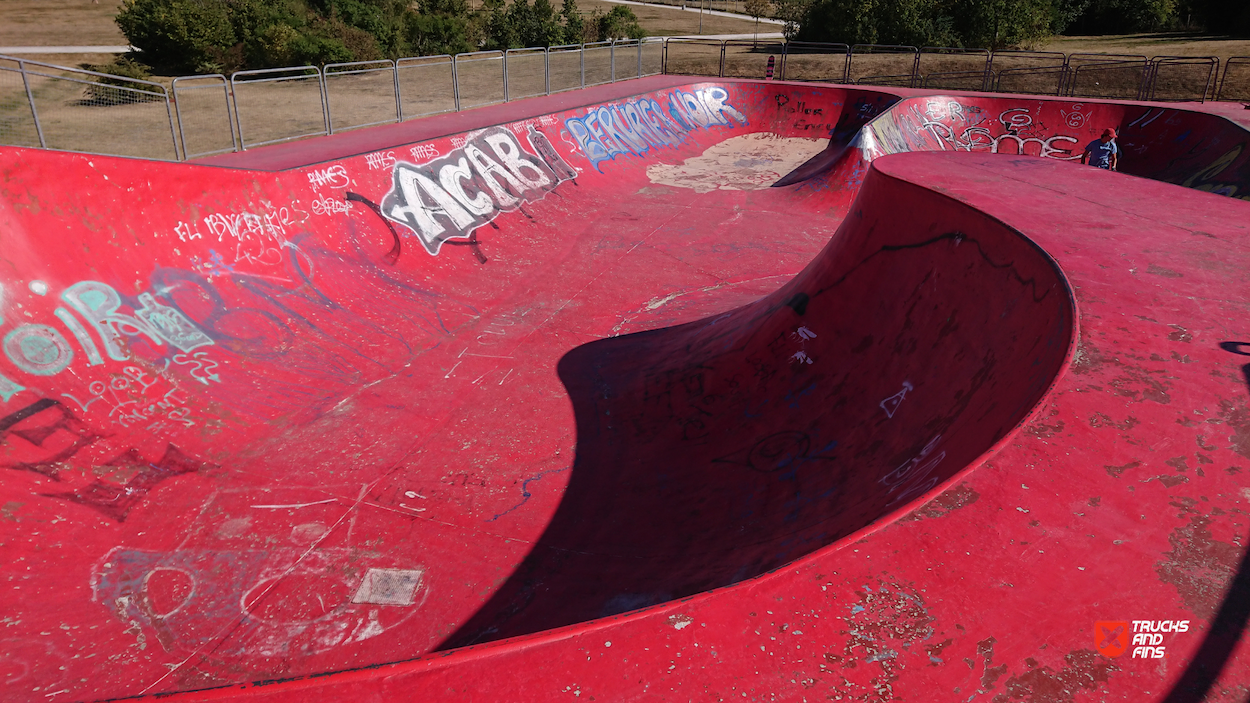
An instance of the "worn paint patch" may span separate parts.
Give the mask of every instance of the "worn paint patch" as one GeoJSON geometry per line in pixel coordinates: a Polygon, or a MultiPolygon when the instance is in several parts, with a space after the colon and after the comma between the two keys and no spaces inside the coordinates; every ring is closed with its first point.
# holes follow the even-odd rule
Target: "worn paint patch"
{"type": "MultiPolygon", "coordinates": [[[[896,583],[881,583],[876,588],[866,585],[858,589],[859,602],[849,608],[849,614],[842,617],[846,624],[848,638],[840,653],[826,652],[823,656],[828,664],[840,666],[849,699],[886,701],[895,699],[893,685],[907,666],[906,659],[921,647],[914,646],[934,635],[934,622],[920,594],[913,586],[896,583]],[[850,670],[861,669],[852,675],[850,670]],[[865,670],[863,664],[871,665],[865,670]]],[[[926,652],[929,663],[941,663],[932,661],[947,643],[942,643],[926,652]]]]}
{"type": "Polygon", "coordinates": [[[768,188],[782,177],[824,149],[827,140],[807,138],[783,137],[757,133],[737,136],[708,148],[703,154],[688,159],[680,165],[666,164],[655,164],[647,168],[647,176],[653,183],[692,189],[701,194],[717,190],[754,190],[768,188]]]}
{"type": "Polygon", "coordinates": [[[1175,586],[1186,608],[1200,619],[1210,619],[1218,607],[1227,584],[1232,577],[1239,557],[1239,551],[1236,546],[1214,540],[1208,527],[1212,521],[1208,516],[1192,515],[1189,523],[1174,529],[1168,537],[1172,548],[1156,565],[1155,569],[1161,580],[1175,586]]]}
{"type": "Polygon", "coordinates": [[[980,683],[980,692],[984,692],[994,688],[999,678],[1005,674],[1008,667],[1004,664],[992,666],[994,654],[994,646],[998,640],[992,636],[977,642],[977,653],[982,658],[984,666],[980,683]]]}
{"type": "Polygon", "coordinates": [[[1219,420],[1226,424],[1232,432],[1227,437],[1231,449],[1238,454],[1250,460],[1250,412],[1243,406],[1239,406],[1227,400],[1220,400],[1220,407],[1219,420]]]}
{"type": "MultiPolygon", "coordinates": [[[[1095,690],[1108,681],[1112,672],[1120,670],[1110,660],[1091,650],[1077,650],[1064,655],[1066,665],[1058,671],[1044,666],[1010,678],[1004,683],[1005,692],[998,694],[992,699],[992,703],[1026,700],[1032,703],[1069,703],[1075,700],[1078,692],[1082,690],[1095,690]]],[[[1030,661],[1030,666],[1036,666],[1036,661],[1030,661]]]]}
{"type": "Polygon", "coordinates": [[[1115,478],[1119,478],[1122,473],[1127,470],[1136,468],[1142,465],[1140,461],[1133,461],[1126,464],[1117,466],[1115,465],[1104,465],[1104,468],[1111,477],[1115,478]]]}
{"type": "Polygon", "coordinates": [[[909,521],[943,517],[956,510],[976,502],[981,495],[966,484],[962,483],[944,492],[932,501],[918,509],[902,520],[909,521]]]}
{"type": "Polygon", "coordinates": [[[677,614],[675,615],[671,615],[668,619],[669,624],[675,628],[673,629],[681,630],[693,623],[693,620],[690,616],[682,614],[677,614]]]}
{"type": "Polygon", "coordinates": [[[15,521],[17,521],[16,511],[20,509],[25,504],[17,501],[9,501],[0,506],[0,519],[15,521]]]}

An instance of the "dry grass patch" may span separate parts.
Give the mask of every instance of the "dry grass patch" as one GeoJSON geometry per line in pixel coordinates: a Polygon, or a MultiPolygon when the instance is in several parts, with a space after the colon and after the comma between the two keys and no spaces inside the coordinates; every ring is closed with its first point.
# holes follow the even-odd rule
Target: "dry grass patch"
{"type": "Polygon", "coordinates": [[[122,4],[121,0],[99,0],[98,4],[88,0],[0,0],[0,46],[67,46],[126,45],[126,40],[114,20],[122,4]]]}
{"type": "Polygon", "coordinates": [[[1067,54],[1078,53],[1102,53],[1131,55],[1156,56],[1219,57],[1222,62],[1231,56],[1250,56],[1250,40],[1174,33],[1124,35],[1056,37],[1039,45],[1038,50],[1063,52],[1067,54]]]}

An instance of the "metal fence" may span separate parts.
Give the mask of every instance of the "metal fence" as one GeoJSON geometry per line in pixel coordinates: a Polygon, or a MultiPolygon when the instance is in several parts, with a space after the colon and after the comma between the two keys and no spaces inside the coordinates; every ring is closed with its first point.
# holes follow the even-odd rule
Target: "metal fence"
{"type": "Polygon", "coordinates": [[[499,51],[310,66],[174,78],[170,86],[0,55],[0,144],[171,160],[182,160],[565,91],[662,73],[1007,93],[1146,100],[1250,100],[1250,57],[1219,58],[972,50],[959,48],[834,44],[764,40],[649,39],[499,51]]]}
{"type": "Polygon", "coordinates": [[[1224,70],[1216,96],[1216,100],[1250,101],[1250,57],[1232,57],[1226,61],[1224,70]]]}
{"type": "Polygon", "coordinates": [[[87,70],[73,69],[0,55],[0,143],[21,146],[42,147],[111,155],[137,155],[166,159],[178,158],[179,150],[174,113],[167,88],[156,82],[127,79],[87,70]]]}
{"type": "Polygon", "coordinates": [[[559,47],[477,52],[448,56],[438,56],[242,71],[228,77],[219,74],[173,78],[170,86],[0,55],[0,144],[169,160],[182,160],[404,120],[658,74],[664,70],[664,39],[646,39],[559,47]]]}
{"type": "Polygon", "coordinates": [[[1220,58],[1091,54],[1068,54],[1049,52],[876,45],[855,45],[795,42],[669,39],[666,44],[664,73],[725,77],[765,78],[768,58],[778,67],[774,77],[783,80],[933,89],[1012,93],[1111,99],[1193,101],[1250,99],[1250,57],[1232,57],[1220,75],[1220,58]]]}

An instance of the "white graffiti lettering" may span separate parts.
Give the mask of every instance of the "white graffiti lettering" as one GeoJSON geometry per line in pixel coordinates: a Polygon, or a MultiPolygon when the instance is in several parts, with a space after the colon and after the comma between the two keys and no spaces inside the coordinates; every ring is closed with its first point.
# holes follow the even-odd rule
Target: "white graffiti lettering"
{"type": "Polygon", "coordinates": [[[345,213],[350,212],[351,208],[349,203],[345,200],[336,199],[331,197],[314,199],[311,204],[311,210],[313,215],[331,215],[337,213],[345,213]]]}
{"type": "Polygon", "coordinates": [[[321,169],[313,169],[306,174],[310,183],[315,190],[325,186],[335,188],[345,188],[349,186],[351,181],[345,167],[341,165],[337,164],[321,169]]]}
{"type": "Polygon", "coordinates": [[[438,149],[434,146],[430,144],[412,146],[409,150],[414,160],[420,161],[432,159],[436,158],[440,155],[438,149]]]}
{"type": "MultiPolygon", "coordinates": [[[[210,236],[215,236],[218,243],[233,241],[235,250],[233,263],[247,262],[263,265],[278,265],[283,259],[283,249],[292,246],[289,242],[290,229],[306,221],[309,217],[308,213],[297,208],[298,203],[289,206],[275,207],[263,202],[264,212],[213,213],[201,219],[201,223],[210,236]]],[[[174,228],[181,241],[189,241],[203,238],[196,223],[179,222],[174,228]]],[[[223,260],[216,268],[219,275],[225,267],[223,260]]]]}
{"type": "Polygon", "coordinates": [[[369,154],[365,156],[367,166],[369,170],[383,170],[394,167],[398,160],[396,158],[393,151],[388,151],[369,154]]]}
{"type": "Polygon", "coordinates": [[[407,227],[416,234],[429,254],[437,256],[443,243],[449,239],[470,237],[475,229],[489,222],[501,212],[516,209],[523,202],[540,198],[574,172],[552,149],[540,158],[525,151],[512,133],[497,126],[481,133],[447,156],[421,165],[400,162],[395,168],[393,186],[382,201],[381,210],[386,217],[407,227]],[[546,159],[560,159],[553,167],[546,159]]]}

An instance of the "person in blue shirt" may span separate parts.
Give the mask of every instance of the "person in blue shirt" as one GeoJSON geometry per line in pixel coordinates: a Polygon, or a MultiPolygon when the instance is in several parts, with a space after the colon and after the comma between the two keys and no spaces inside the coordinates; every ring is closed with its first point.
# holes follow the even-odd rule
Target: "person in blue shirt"
{"type": "Polygon", "coordinates": [[[1109,128],[1104,130],[1100,138],[1087,145],[1081,157],[1081,164],[1089,163],[1099,168],[1116,171],[1118,163],[1118,148],[1115,142],[1117,135],[1114,129],[1109,128]]]}

